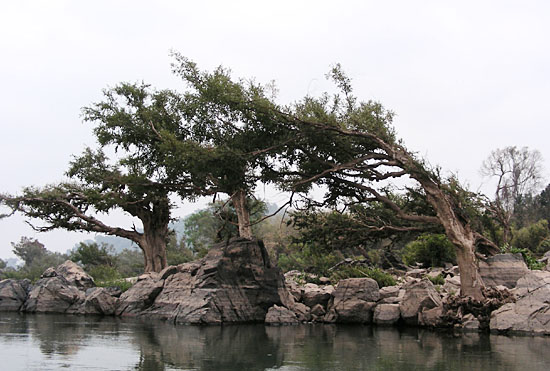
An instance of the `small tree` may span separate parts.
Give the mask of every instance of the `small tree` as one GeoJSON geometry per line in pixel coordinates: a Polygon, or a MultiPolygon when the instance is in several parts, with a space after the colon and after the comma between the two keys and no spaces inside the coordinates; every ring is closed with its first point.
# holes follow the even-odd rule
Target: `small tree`
{"type": "Polygon", "coordinates": [[[483,176],[490,178],[496,178],[497,182],[494,201],[492,205],[492,209],[493,213],[504,229],[503,241],[505,245],[512,239],[512,221],[517,206],[521,204],[524,199],[532,195],[540,186],[543,178],[542,173],[542,156],[538,150],[531,150],[526,147],[519,149],[513,145],[502,149],[497,149],[491,152],[489,156],[483,163],[480,171],[483,176]]]}

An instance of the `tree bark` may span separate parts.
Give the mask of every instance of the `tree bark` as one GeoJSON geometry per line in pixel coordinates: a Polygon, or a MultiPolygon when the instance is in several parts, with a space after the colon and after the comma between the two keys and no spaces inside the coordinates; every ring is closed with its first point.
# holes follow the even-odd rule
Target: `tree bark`
{"type": "Polygon", "coordinates": [[[252,228],[250,224],[250,212],[247,205],[246,192],[243,190],[237,190],[231,197],[231,199],[237,215],[239,232],[239,236],[248,239],[252,239],[252,228]]]}
{"type": "Polygon", "coordinates": [[[483,290],[484,284],[480,274],[477,259],[475,254],[476,242],[476,236],[467,223],[460,221],[454,210],[452,202],[447,195],[435,182],[422,176],[415,176],[413,173],[413,178],[420,182],[427,195],[427,199],[435,210],[450,242],[455,245],[457,253],[457,261],[460,273],[461,287],[461,295],[471,297],[476,300],[482,300],[484,296],[483,290]]]}
{"type": "Polygon", "coordinates": [[[139,245],[143,252],[144,256],[144,272],[159,272],[167,266],[166,247],[166,237],[161,233],[151,233],[145,234],[139,244],[139,245]]]}

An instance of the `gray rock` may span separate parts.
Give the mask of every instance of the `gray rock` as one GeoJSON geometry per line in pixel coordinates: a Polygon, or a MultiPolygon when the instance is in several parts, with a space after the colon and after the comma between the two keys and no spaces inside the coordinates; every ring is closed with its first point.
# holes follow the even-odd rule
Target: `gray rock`
{"type": "Polygon", "coordinates": [[[514,288],[518,280],[519,279],[529,272],[529,270],[525,263],[521,254],[520,253],[514,254],[507,253],[509,254],[499,254],[488,258],[484,261],[480,259],[479,264],[480,273],[486,286],[490,286],[491,287],[501,285],[505,286],[508,288],[514,288]]]}
{"type": "Polygon", "coordinates": [[[462,318],[463,326],[462,324],[463,331],[468,332],[475,332],[479,331],[480,327],[480,321],[476,318],[475,318],[473,314],[467,314],[462,318]]]}
{"type": "Polygon", "coordinates": [[[334,297],[325,317],[325,322],[350,323],[372,323],[372,312],[380,296],[377,282],[369,278],[351,278],[349,279],[341,280],[333,293],[334,297]]]}
{"type": "Polygon", "coordinates": [[[459,275],[453,276],[448,275],[445,279],[445,282],[443,286],[443,290],[447,293],[452,294],[457,294],[457,296],[460,292],[461,285],[460,281],[460,277],[459,275]]]}
{"type": "Polygon", "coordinates": [[[522,333],[537,335],[550,335],[550,306],[549,302],[550,294],[550,272],[542,271],[531,271],[519,280],[516,287],[513,291],[517,298],[516,303],[508,303],[491,313],[490,328],[492,332],[499,332],[522,333]]]}
{"type": "Polygon", "coordinates": [[[304,304],[311,308],[319,304],[325,308],[332,296],[332,292],[335,290],[330,285],[328,288],[311,283],[307,283],[309,284],[304,285],[301,300],[304,304]]]}
{"type": "Polygon", "coordinates": [[[399,286],[388,286],[381,288],[379,291],[379,296],[380,300],[387,298],[393,297],[397,298],[399,294],[400,288],[399,286]]]}
{"type": "Polygon", "coordinates": [[[321,304],[318,304],[311,308],[311,314],[320,317],[324,316],[326,314],[326,310],[325,309],[321,304]]]}
{"type": "Polygon", "coordinates": [[[406,276],[408,277],[417,278],[422,278],[427,274],[427,270],[426,269],[416,268],[417,269],[412,269],[406,272],[406,276]]]}
{"type": "Polygon", "coordinates": [[[70,283],[62,276],[56,276],[54,277],[43,278],[36,282],[29,294],[27,300],[21,310],[28,312],[47,313],[65,313],[71,306],[84,301],[85,293],[70,283]]]}
{"type": "Polygon", "coordinates": [[[84,289],[95,287],[95,284],[92,277],[85,272],[82,268],[75,263],[69,260],[67,260],[62,264],[58,266],[55,270],[56,275],[64,277],[67,282],[72,285],[80,289],[84,289]]]}
{"type": "Polygon", "coordinates": [[[375,307],[373,318],[373,322],[378,325],[392,325],[396,323],[400,318],[400,310],[398,304],[379,304],[375,307]]]}
{"type": "Polygon", "coordinates": [[[443,307],[441,306],[431,308],[427,309],[425,307],[422,311],[418,313],[418,325],[422,326],[431,327],[437,327],[442,324],[443,307]]]}
{"type": "Polygon", "coordinates": [[[150,307],[163,288],[164,280],[158,280],[152,278],[148,279],[144,279],[137,282],[119,297],[119,299],[115,313],[116,315],[131,316],[136,316],[146,309],[150,307]]]}
{"type": "Polygon", "coordinates": [[[269,325],[282,325],[297,324],[300,322],[296,316],[294,312],[282,306],[275,305],[268,309],[265,319],[265,323],[269,325]]]}
{"type": "Polygon", "coordinates": [[[86,314],[91,314],[114,315],[117,305],[118,299],[110,294],[108,290],[104,288],[94,288],[91,293],[86,296],[83,306],[83,312],[86,314]]]}
{"type": "Polygon", "coordinates": [[[400,303],[400,308],[401,316],[407,324],[415,325],[418,324],[418,314],[425,309],[429,309],[441,306],[442,304],[441,299],[434,286],[429,280],[425,279],[418,282],[412,282],[407,284],[403,287],[406,291],[402,301],[400,303]]]}
{"type": "Polygon", "coordinates": [[[8,279],[0,281],[0,311],[19,311],[28,297],[28,292],[30,288],[30,280],[21,280],[8,279]]]}
{"type": "Polygon", "coordinates": [[[268,309],[275,305],[292,308],[293,300],[285,285],[284,278],[279,269],[271,265],[266,249],[261,242],[244,239],[233,239],[226,243],[219,244],[211,249],[206,257],[197,262],[178,265],[178,272],[170,275],[164,280],[153,276],[140,280],[120,297],[119,304],[116,313],[123,315],[145,315],[168,320],[178,323],[207,323],[211,324],[249,322],[264,322],[268,309]]]}

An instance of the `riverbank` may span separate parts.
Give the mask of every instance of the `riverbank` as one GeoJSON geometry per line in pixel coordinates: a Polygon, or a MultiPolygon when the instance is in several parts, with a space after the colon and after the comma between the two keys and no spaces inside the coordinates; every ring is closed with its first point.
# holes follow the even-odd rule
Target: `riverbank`
{"type": "Polygon", "coordinates": [[[310,322],[326,323],[369,324],[380,326],[415,326],[437,328],[452,328],[463,331],[491,331],[497,333],[519,333],[533,335],[550,335],[550,305],[545,301],[550,295],[550,272],[528,270],[520,256],[511,254],[495,256],[480,263],[481,273],[489,288],[482,303],[459,298],[460,280],[456,267],[438,270],[413,269],[396,275],[398,285],[379,288],[377,282],[369,278],[352,278],[341,280],[335,285],[306,283],[301,272],[288,272],[284,277],[279,269],[271,265],[262,242],[236,239],[212,249],[205,258],[195,262],[168,267],[161,272],[141,275],[132,287],[123,293],[115,289],[96,287],[91,277],[74,263],[68,261],[56,268],[48,269],[34,285],[27,281],[5,280],[0,282],[0,311],[17,311],[31,313],[95,314],[113,316],[155,318],[179,324],[211,324],[264,322],[270,325],[289,325],[310,322]],[[434,285],[428,277],[442,277],[442,285],[434,285]]]}

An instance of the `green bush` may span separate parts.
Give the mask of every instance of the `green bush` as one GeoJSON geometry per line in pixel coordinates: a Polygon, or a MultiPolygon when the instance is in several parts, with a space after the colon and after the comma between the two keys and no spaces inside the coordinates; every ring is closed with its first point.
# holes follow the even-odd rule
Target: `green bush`
{"type": "Polygon", "coordinates": [[[535,223],[520,229],[514,233],[514,237],[511,242],[511,247],[519,249],[527,249],[536,254],[542,254],[550,249],[550,232],[547,219],[542,219],[535,223]]]}
{"type": "Polygon", "coordinates": [[[392,286],[396,285],[395,279],[390,275],[382,270],[378,268],[374,268],[358,266],[341,266],[332,273],[330,277],[332,282],[336,282],[342,279],[351,278],[361,278],[365,277],[373,279],[378,283],[379,287],[392,286]]]}
{"type": "Polygon", "coordinates": [[[124,279],[113,279],[115,280],[110,280],[100,281],[96,282],[96,286],[101,287],[116,287],[120,289],[123,292],[127,291],[133,285],[131,282],[127,281],[124,279]]]}
{"type": "Polygon", "coordinates": [[[440,273],[440,274],[434,277],[432,276],[427,276],[428,279],[435,285],[443,285],[445,284],[445,280],[444,276],[440,273]]]}
{"type": "Polygon", "coordinates": [[[414,241],[408,244],[405,248],[402,255],[403,260],[406,264],[411,265],[418,263],[431,267],[442,266],[447,262],[452,263],[456,263],[456,253],[454,245],[450,242],[444,234],[425,234],[420,236],[414,241]]]}
{"type": "Polygon", "coordinates": [[[113,267],[106,265],[98,265],[96,266],[92,266],[88,269],[88,273],[94,278],[94,281],[106,281],[120,279],[121,275],[120,274],[115,267],[113,267]]]}
{"type": "Polygon", "coordinates": [[[292,270],[297,270],[315,274],[319,276],[326,276],[330,274],[329,269],[338,263],[342,258],[333,253],[328,253],[320,252],[309,244],[305,244],[301,249],[293,244],[290,248],[290,252],[286,253],[280,254],[278,260],[278,266],[285,272],[292,270]]]}
{"type": "Polygon", "coordinates": [[[512,248],[505,249],[504,252],[515,253],[521,253],[526,264],[530,270],[541,270],[545,267],[545,263],[542,262],[538,262],[536,258],[534,257],[532,252],[528,249],[524,248],[520,248],[510,247],[512,248]]]}

